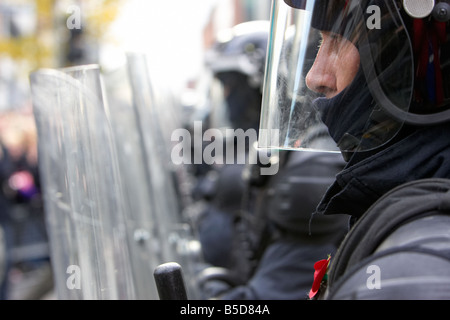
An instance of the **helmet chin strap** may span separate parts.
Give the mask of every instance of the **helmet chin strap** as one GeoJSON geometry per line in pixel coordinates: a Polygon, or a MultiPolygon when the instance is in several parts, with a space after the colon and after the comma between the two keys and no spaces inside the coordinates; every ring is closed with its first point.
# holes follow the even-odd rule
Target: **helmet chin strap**
{"type": "MultiPolygon", "coordinates": [[[[359,49],[361,57],[361,66],[366,76],[367,83],[374,99],[383,109],[396,119],[412,125],[426,126],[427,125],[434,125],[450,121],[450,109],[435,113],[429,114],[416,114],[400,108],[391,101],[386,95],[380,83],[376,73],[373,61],[374,59],[370,48],[370,44],[367,39],[368,39],[367,33],[361,38],[359,49]]],[[[443,25],[444,39],[445,37],[445,23],[435,22],[443,25]]],[[[414,71],[414,62],[411,60],[411,67],[414,71]]],[[[440,66],[435,66],[435,70],[438,67],[440,72],[440,66]]],[[[362,28],[363,32],[367,32],[364,28],[362,28]]],[[[411,87],[414,85],[411,82],[411,87]]]]}
{"type": "Polygon", "coordinates": [[[384,92],[375,73],[373,64],[371,61],[371,52],[367,44],[360,47],[361,55],[369,58],[361,59],[361,65],[366,75],[369,89],[372,93],[373,97],[378,104],[397,120],[413,125],[434,125],[450,121],[450,109],[431,114],[415,114],[401,109],[391,102],[384,92]]]}

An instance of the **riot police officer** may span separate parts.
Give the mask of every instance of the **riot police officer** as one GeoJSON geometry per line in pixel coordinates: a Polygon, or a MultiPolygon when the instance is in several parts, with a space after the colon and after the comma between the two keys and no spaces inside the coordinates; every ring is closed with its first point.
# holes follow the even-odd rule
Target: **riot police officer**
{"type": "Polygon", "coordinates": [[[206,261],[212,265],[231,269],[235,268],[237,263],[232,251],[232,245],[234,234],[234,221],[237,217],[242,202],[245,189],[242,173],[248,160],[249,141],[245,141],[245,146],[238,143],[235,138],[234,130],[239,129],[244,131],[251,130],[255,132],[258,127],[261,103],[262,79],[263,75],[269,26],[267,21],[252,21],[239,24],[231,28],[223,30],[217,37],[212,47],[206,52],[205,61],[207,71],[211,73],[210,88],[208,95],[210,102],[210,110],[207,122],[209,126],[203,129],[213,129],[217,135],[213,138],[223,145],[223,157],[220,162],[209,165],[205,173],[199,177],[194,191],[194,198],[204,200],[206,205],[198,220],[198,227],[202,250],[206,261]],[[234,156],[231,160],[226,158],[231,151],[234,156]]]}
{"type": "MultiPolygon", "coordinates": [[[[200,222],[200,237],[205,258],[213,265],[227,268],[219,273],[216,268],[203,273],[200,281],[207,297],[226,299],[305,299],[313,279],[309,269],[316,259],[334,252],[346,231],[348,222],[346,217],[312,216],[315,207],[336,173],[342,168],[344,162],[338,153],[303,153],[291,151],[275,152],[271,155],[271,162],[279,164],[279,171],[274,175],[261,175],[261,162],[252,163],[249,159],[258,159],[258,152],[252,145],[244,150],[236,150],[247,154],[246,165],[229,164],[213,169],[217,177],[214,194],[200,222]]],[[[219,36],[217,42],[208,55],[208,66],[220,82],[225,102],[228,125],[233,128],[255,129],[259,123],[263,78],[269,27],[268,21],[253,21],[238,25],[219,36]]],[[[311,139],[320,144],[330,143],[330,139],[324,135],[322,126],[311,139]]],[[[211,123],[213,128],[221,127],[212,112],[211,123]]]]}
{"type": "Polygon", "coordinates": [[[308,137],[317,123],[324,123],[347,163],[345,169],[339,173],[319,204],[316,214],[346,214],[351,216],[351,229],[334,257],[323,266],[321,275],[328,273],[327,282],[318,277],[310,294],[311,298],[350,299],[450,299],[449,285],[450,247],[448,210],[450,167],[450,143],[447,138],[450,132],[450,1],[337,0],[333,1],[285,0],[273,0],[269,61],[267,65],[261,127],[269,133],[260,138],[260,146],[311,149],[308,137]]]}

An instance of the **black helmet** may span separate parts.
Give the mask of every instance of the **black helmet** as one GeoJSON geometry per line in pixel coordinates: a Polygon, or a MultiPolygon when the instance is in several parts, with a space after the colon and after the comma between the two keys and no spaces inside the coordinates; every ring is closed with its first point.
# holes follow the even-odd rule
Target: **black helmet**
{"type": "Polygon", "coordinates": [[[388,0],[296,0],[274,0],[272,11],[272,24],[261,124],[261,129],[278,129],[282,134],[277,142],[267,137],[260,141],[260,146],[281,146],[287,148],[310,148],[305,143],[308,131],[319,122],[326,123],[330,134],[342,151],[351,152],[373,150],[394,138],[405,123],[415,126],[432,125],[450,121],[450,80],[449,1],[419,0],[400,1],[388,0]],[[278,81],[280,59],[285,59],[290,65],[291,76],[286,78],[286,83],[278,81]],[[282,42],[287,36],[295,28],[294,46],[289,46],[282,42]],[[317,43],[310,47],[310,40],[319,34],[322,38],[322,47],[317,43]],[[336,74],[337,70],[354,71],[345,82],[345,77],[336,74]],[[288,107],[279,107],[287,102],[277,94],[284,91],[290,99],[288,107]],[[314,63],[305,58],[315,49],[317,57],[314,63]],[[315,62],[325,53],[334,60],[315,62]],[[306,97],[314,97],[314,103],[302,104],[306,97]],[[277,110],[285,110],[287,115],[280,115],[277,110]],[[303,114],[313,114],[306,118],[303,114]]]}
{"type": "Polygon", "coordinates": [[[261,20],[256,21],[251,21],[242,23],[218,33],[216,41],[212,47],[206,54],[206,65],[214,74],[218,74],[232,72],[240,73],[247,76],[252,87],[262,88],[262,82],[264,73],[267,45],[269,33],[269,21],[261,20]]]}

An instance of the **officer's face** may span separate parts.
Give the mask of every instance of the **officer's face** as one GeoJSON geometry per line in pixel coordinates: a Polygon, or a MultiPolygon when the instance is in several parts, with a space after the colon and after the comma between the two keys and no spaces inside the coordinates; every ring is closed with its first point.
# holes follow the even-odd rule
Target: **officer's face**
{"type": "Polygon", "coordinates": [[[306,83],[309,89],[318,93],[324,94],[326,98],[331,98],[338,94],[350,84],[354,78],[359,68],[360,58],[357,48],[349,41],[339,35],[334,34],[330,32],[322,32],[322,42],[314,63],[307,75],[306,79],[306,83]]]}

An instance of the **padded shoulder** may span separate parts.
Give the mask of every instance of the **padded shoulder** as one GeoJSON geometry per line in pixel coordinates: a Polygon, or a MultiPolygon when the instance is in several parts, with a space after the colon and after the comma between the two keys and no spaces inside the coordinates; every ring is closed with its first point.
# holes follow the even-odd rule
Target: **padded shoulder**
{"type": "Polygon", "coordinates": [[[332,291],[326,298],[340,300],[344,299],[371,300],[445,300],[450,299],[450,261],[447,257],[437,254],[433,250],[405,249],[403,250],[388,250],[369,257],[353,268],[341,278],[332,291]]]}
{"type": "Polygon", "coordinates": [[[328,278],[328,287],[325,298],[338,299],[450,299],[450,179],[425,179],[411,182],[398,187],[384,196],[371,207],[354,226],[340,247],[332,262],[328,278]]]}
{"type": "Polygon", "coordinates": [[[388,236],[377,249],[375,253],[351,268],[334,288],[339,288],[328,298],[337,299],[418,299],[450,299],[450,216],[442,215],[434,215],[407,222],[388,236]]]}
{"type": "Polygon", "coordinates": [[[432,215],[408,222],[400,227],[388,236],[380,245],[376,251],[377,252],[398,248],[420,248],[438,251],[450,257],[450,216],[446,215],[432,215]]]}

